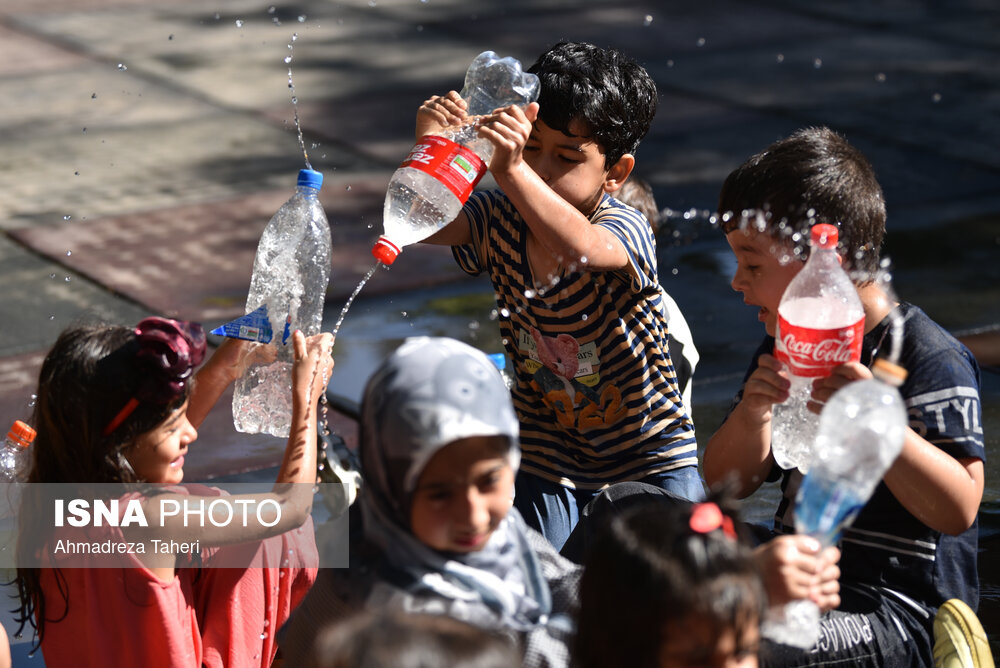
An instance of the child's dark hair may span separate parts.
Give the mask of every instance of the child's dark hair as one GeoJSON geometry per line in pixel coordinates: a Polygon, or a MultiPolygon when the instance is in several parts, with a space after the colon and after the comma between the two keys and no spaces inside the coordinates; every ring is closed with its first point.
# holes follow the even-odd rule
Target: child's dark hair
{"type": "Polygon", "coordinates": [[[528,71],[537,75],[540,81],[539,119],[552,128],[571,136],[570,124],[578,119],[585,124],[587,132],[605,152],[605,168],[611,168],[625,153],[635,153],[641,140],[648,131],[657,107],[657,95],[655,83],[643,67],[630,58],[613,49],[603,49],[587,43],[560,42],[541,55],[528,71]]]}
{"type": "Polygon", "coordinates": [[[396,668],[436,668],[443,665],[452,668],[516,668],[521,662],[513,640],[448,616],[423,613],[383,612],[362,612],[325,630],[318,635],[308,668],[382,668],[390,665],[396,668]]]}
{"type": "MultiPolygon", "coordinates": [[[[855,282],[863,283],[873,279],[879,269],[879,254],[885,230],[886,212],[883,194],[872,167],[867,158],[840,135],[826,127],[801,129],[751,157],[729,175],[722,186],[718,208],[723,232],[728,233],[747,223],[747,219],[762,216],[768,233],[777,239],[809,240],[809,227],[817,223],[829,223],[839,227],[839,252],[843,256],[845,269],[856,273],[855,282]]],[[[801,243],[803,255],[808,253],[807,243],[801,243]]]]}
{"type": "MultiPolygon", "coordinates": [[[[30,450],[31,464],[27,480],[31,483],[123,483],[140,482],[125,456],[141,435],[154,429],[187,401],[191,371],[204,357],[205,339],[199,325],[149,317],[134,328],[106,325],[90,325],[67,328],[58,338],[41,364],[33,419],[37,434],[30,450]]],[[[16,580],[21,605],[17,620],[20,632],[27,622],[36,626],[40,645],[46,620],[45,598],[40,587],[40,574],[37,568],[19,568],[16,580]]],[[[22,522],[33,516],[33,485],[26,485],[21,504],[22,522]]],[[[19,541],[18,551],[33,550],[36,543],[19,541]]],[[[62,577],[58,570],[54,571],[58,582],[62,577]]]]}
{"type": "Polygon", "coordinates": [[[732,501],[715,500],[700,504],[656,497],[615,517],[589,550],[581,582],[578,627],[573,649],[575,665],[579,668],[619,665],[635,668],[658,667],[668,625],[697,616],[714,626],[718,633],[731,628],[738,637],[761,621],[766,601],[763,583],[748,546],[737,538],[732,501]]]}

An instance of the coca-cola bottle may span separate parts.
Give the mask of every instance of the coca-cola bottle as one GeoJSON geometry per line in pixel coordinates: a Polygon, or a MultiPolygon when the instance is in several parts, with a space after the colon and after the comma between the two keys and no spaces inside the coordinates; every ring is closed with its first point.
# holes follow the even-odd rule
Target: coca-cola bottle
{"type": "Polygon", "coordinates": [[[490,50],[476,57],[468,69],[461,96],[467,103],[468,122],[437,135],[426,135],[418,141],[391,178],[384,205],[384,233],[375,243],[372,252],[376,259],[386,265],[392,264],[403,246],[423,240],[454,219],[485,172],[493,152],[493,144],[478,135],[477,117],[492,113],[495,109],[513,104],[526,106],[538,97],[539,79],[533,74],[522,72],[520,62],[510,57],[500,58],[490,50]]]}
{"type": "Polygon", "coordinates": [[[808,470],[816,433],[817,417],[808,411],[806,406],[810,396],[812,380],[826,376],[838,365],[860,359],[864,328],[864,311],[855,287],[841,265],[837,254],[838,230],[831,224],[816,224],[811,229],[811,253],[803,268],[788,285],[779,304],[775,348],[775,355],[789,370],[791,385],[787,401],[773,406],[771,425],[771,447],[776,463],[784,469],[798,468],[804,472],[808,470]]]}

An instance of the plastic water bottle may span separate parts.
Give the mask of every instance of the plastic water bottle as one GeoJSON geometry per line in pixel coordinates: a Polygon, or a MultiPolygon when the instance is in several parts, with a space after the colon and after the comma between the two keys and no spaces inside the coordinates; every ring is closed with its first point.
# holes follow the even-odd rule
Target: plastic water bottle
{"type": "Polygon", "coordinates": [[[813,379],[827,376],[838,365],[860,359],[864,330],[864,311],[855,287],[841,266],[836,251],[839,233],[834,225],[818,224],[811,228],[811,252],[806,264],[787,286],[779,304],[775,348],[775,356],[789,369],[791,385],[787,401],[773,406],[771,425],[771,447],[776,463],[784,469],[798,468],[807,472],[816,431],[816,417],[806,408],[813,379]]]}
{"type": "Polygon", "coordinates": [[[36,435],[36,431],[23,421],[17,420],[13,424],[6,437],[0,457],[0,482],[11,482],[23,481],[28,470],[30,452],[29,448],[36,435]]]}
{"type": "MultiPolygon", "coordinates": [[[[834,394],[821,411],[815,446],[815,455],[797,493],[794,513],[796,533],[813,535],[824,547],[836,544],[842,530],[852,523],[902,449],[907,423],[905,404],[897,389],[906,378],[906,370],[885,360],[877,360],[871,369],[875,378],[850,383],[834,394]]],[[[804,648],[813,647],[819,636],[819,609],[811,600],[792,601],[784,607],[780,622],[765,622],[764,634],[775,641],[804,648]]]]}
{"type": "Polygon", "coordinates": [[[299,171],[296,193],[281,206],[264,229],[259,242],[246,307],[247,316],[212,332],[272,343],[278,347],[278,359],[269,365],[253,364],[235,384],[232,407],[235,428],[246,433],[266,433],[287,438],[290,429],[292,345],[287,345],[292,332],[299,329],[308,337],[319,333],[331,266],[331,238],[329,225],[318,197],[323,175],[308,168],[299,171]],[[219,330],[239,323],[242,330],[228,333],[219,330]]]}
{"type": "Polygon", "coordinates": [[[514,384],[514,380],[507,368],[507,358],[505,353],[495,353],[487,355],[487,356],[500,373],[505,385],[508,390],[512,389],[514,384]]]}
{"type": "Polygon", "coordinates": [[[418,141],[391,178],[384,205],[384,233],[375,243],[372,252],[376,259],[386,265],[392,264],[403,246],[423,240],[454,219],[485,172],[493,153],[493,145],[478,135],[477,117],[492,113],[495,109],[513,104],[525,106],[538,98],[539,80],[534,74],[523,73],[519,61],[511,57],[500,58],[490,50],[476,57],[468,69],[461,96],[467,103],[468,123],[456,128],[450,128],[441,135],[426,135],[418,141]]]}

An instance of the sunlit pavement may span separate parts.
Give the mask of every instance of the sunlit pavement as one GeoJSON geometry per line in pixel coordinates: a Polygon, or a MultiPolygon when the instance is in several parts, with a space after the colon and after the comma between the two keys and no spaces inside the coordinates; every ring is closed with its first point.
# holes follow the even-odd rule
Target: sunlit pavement
{"type": "MultiPolygon", "coordinates": [[[[661,207],[710,210],[723,177],[746,156],[800,126],[829,123],[870,155],[882,180],[893,220],[905,220],[908,229],[927,229],[929,243],[947,222],[1000,209],[1000,12],[972,0],[937,9],[915,2],[872,8],[869,3],[709,2],[695,3],[425,0],[368,0],[274,4],[234,0],[165,3],[98,0],[0,1],[0,278],[5,292],[0,309],[0,417],[9,421],[29,413],[37,364],[60,330],[82,318],[132,323],[149,313],[201,320],[210,326],[242,313],[256,241],[272,212],[290,195],[304,159],[295,133],[289,65],[311,165],[327,176],[321,196],[332,226],[335,248],[329,302],[339,306],[374,262],[367,251],[381,228],[381,204],[388,178],[410,145],[415,108],[429,95],[460,87],[464,71],[475,54],[487,48],[529,63],[546,47],[564,37],[618,47],[641,61],[656,78],[662,97],[655,125],[638,153],[638,173],[653,183],[661,207]]],[[[227,473],[275,461],[281,448],[271,439],[235,438],[224,399],[201,433],[211,448],[193,449],[187,469],[191,476],[227,473]]],[[[379,272],[364,291],[370,297],[463,278],[443,248],[408,248],[390,272],[379,272]]],[[[945,323],[958,329],[996,322],[1000,293],[993,283],[969,298],[982,302],[982,318],[945,323]]],[[[662,279],[681,304],[699,289],[727,289],[724,275],[708,286],[685,284],[687,273],[662,271],[662,279]]],[[[709,343],[725,331],[704,332],[709,343]]]]}

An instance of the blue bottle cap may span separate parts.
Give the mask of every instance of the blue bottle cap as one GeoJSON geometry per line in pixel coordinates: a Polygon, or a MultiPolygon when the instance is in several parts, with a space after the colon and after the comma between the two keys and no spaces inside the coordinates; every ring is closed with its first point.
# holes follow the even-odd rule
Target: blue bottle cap
{"type": "Polygon", "coordinates": [[[309,169],[301,169],[298,174],[297,185],[310,187],[318,190],[321,188],[323,180],[323,174],[317,171],[309,169]]]}
{"type": "Polygon", "coordinates": [[[504,353],[496,353],[492,354],[487,354],[488,357],[499,370],[503,371],[506,367],[506,357],[504,353]]]}

